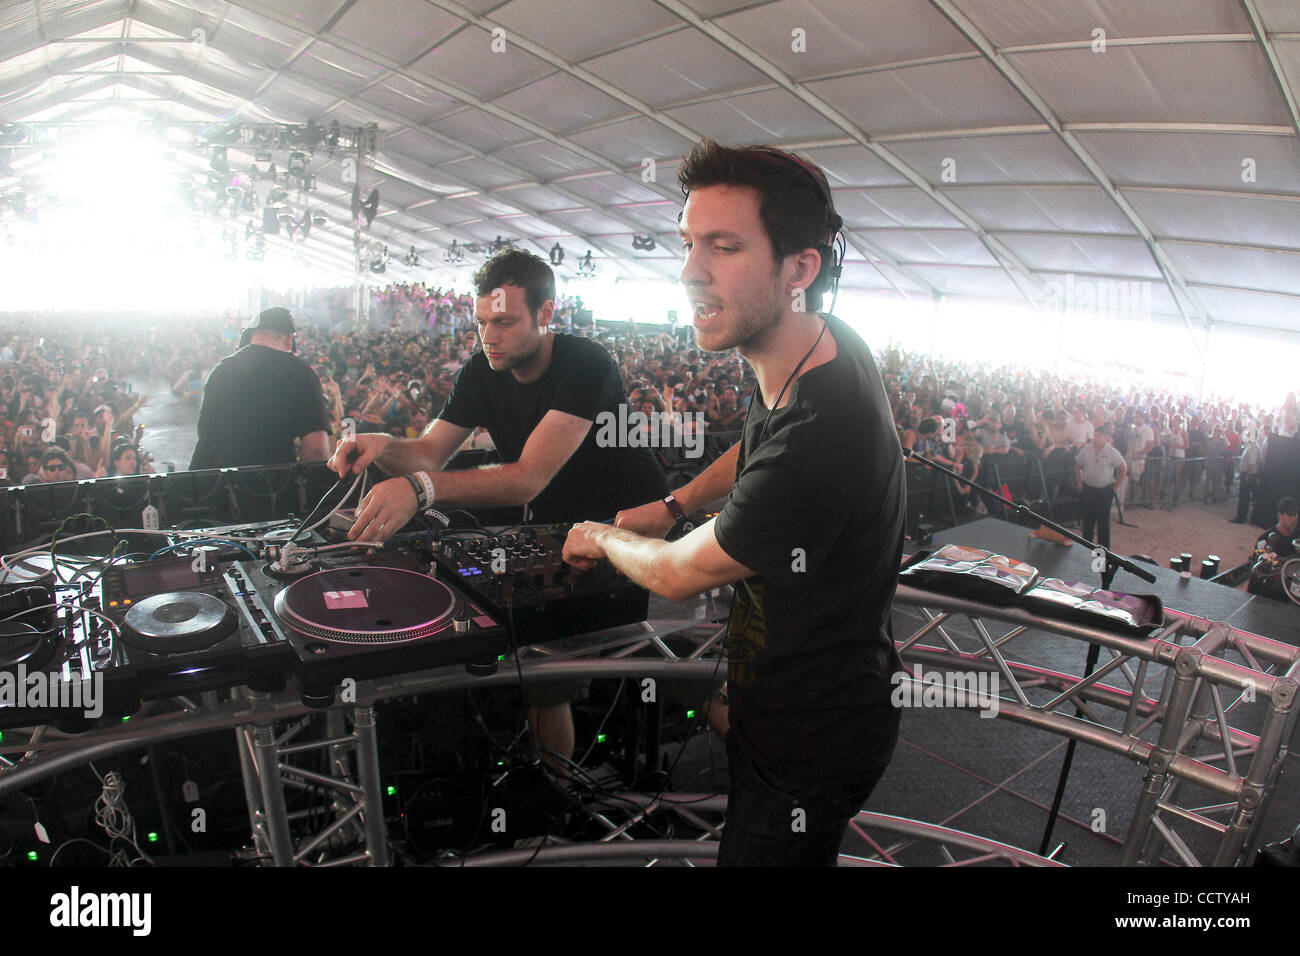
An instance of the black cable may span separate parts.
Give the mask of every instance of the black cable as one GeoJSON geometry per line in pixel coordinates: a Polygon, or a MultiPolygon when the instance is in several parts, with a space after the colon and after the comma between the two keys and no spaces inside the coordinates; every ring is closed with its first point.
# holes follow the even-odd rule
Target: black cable
{"type": "Polygon", "coordinates": [[[583,764],[593,751],[597,742],[601,731],[612,714],[621,696],[626,683],[626,678],[621,678],[618,688],[608,710],[598,725],[592,736],[592,740],[586,752],[575,762],[579,765],[583,764]]]}
{"type": "Polygon", "coordinates": [[[444,513],[449,519],[452,514],[460,513],[468,517],[474,524],[476,528],[467,530],[480,530],[487,531],[481,520],[473,513],[464,509],[456,508],[445,511],[444,513]]]}

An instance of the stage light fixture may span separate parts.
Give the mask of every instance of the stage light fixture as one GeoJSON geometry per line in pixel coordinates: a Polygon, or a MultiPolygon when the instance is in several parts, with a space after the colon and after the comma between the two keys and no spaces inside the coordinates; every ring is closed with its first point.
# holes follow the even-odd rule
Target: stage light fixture
{"type": "Polygon", "coordinates": [[[254,161],[249,171],[253,178],[257,180],[268,180],[273,181],[277,179],[278,174],[274,160],[273,153],[269,150],[257,150],[254,156],[254,161]]]}
{"type": "Polygon", "coordinates": [[[226,146],[216,145],[212,147],[209,163],[209,168],[214,171],[220,173],[225,173],[229,172],[228,153],[226,146]]]}
{"type": "Polygon", "coordinates": [[[558,241],[549,249],[549,259],[552,266],[559,267],[562,263],[565,257],[564,251],[558,241]]]}
{"type": "Polygon", "coordinates": [[[371,225],[376,215],[379,203],[379,190],[376,188],[370,192],[365,201],[360,204],[360,209],[365,218],[367,226],[371,225]]]}
{"type": "Polygon", "coordinates": [[[450,264],[458,264],[464,262],[464,250],[459,245],[457,241],[453,239],[452,244],[444,250],[443,255],[444,261],[450,264]]]}
{"type": "Polygon", "coordinates": [[[300,134],[300,142],[311,151],[320,145],[324,137],[324,131],[321,126],[313,121],[310,121],[307,126],[300,134]]]}
{"type": "Polygon", "coordinates": [[[592,250],[588,249],[585,255],[579,259],[577,274],[583,277],[593,277],[596,273],[596,267],[593,258],[592,250]]]}
{"type": "Polygon", "coordinates": [[[644,251],[653,251],[656,247],[656,241],[653,235],[638,236],[634,234],[632,240],[632,245],[634,249],[644,251]]]}
{"type": "Polygon", "coordinates": [[[409,249],[407,255],[403,257],[402,262],[409,267],[415,267],[419,265],[420,261],[420,257],[413,245],[409,249]]]}

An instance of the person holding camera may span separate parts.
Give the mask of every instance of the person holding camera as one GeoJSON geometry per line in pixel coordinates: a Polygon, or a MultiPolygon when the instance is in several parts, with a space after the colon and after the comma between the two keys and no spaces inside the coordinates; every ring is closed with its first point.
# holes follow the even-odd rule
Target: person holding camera
{"type": "Polygon", "coordinates": [[[1262,533],[1257,540],[1252,556],[1251,578],[1248,587],[1248,592],[1281,600],[1286,600],[1280,573],[1285,563],[1300,555],[1297,546],[1298,507],[1295,498],[1287,496],[1277,502],[1277,523],[1262,533]]]}

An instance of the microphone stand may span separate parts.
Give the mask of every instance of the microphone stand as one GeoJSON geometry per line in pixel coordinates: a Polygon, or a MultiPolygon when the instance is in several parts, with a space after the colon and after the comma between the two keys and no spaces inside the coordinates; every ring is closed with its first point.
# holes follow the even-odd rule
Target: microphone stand
{"type": "MultiPolygon", "coordinates": [[[[1151,572],[1129,560],[1038,514],[1024,505],[1008,501],[999,494],[911,450],[903,448],[904,456],[965,485],[972,487],[987,497],[1010,509],[1014,517],[1029,517],[1065,537],[1084,546],[1094,553],[1102,552],[1106,560],[1101,573],[1101,588],[1109,591],[1115,575],[1120,568],[1149,583],[1155,583],[1156,578],[1151,572]]],[[[1039,849],[1039,856],[1045,856],[1057,818],[1078,740],[1071,738],[1068,743],[1052,804],[1039,849]]],[[[1099,656],[1099,645],[1090,643],[1082,677],[1086,679],[1096,666],[1099,656]]],[[[1082,709],[1076,705],[1076,716],[1082,716],[1082,709]]]]}

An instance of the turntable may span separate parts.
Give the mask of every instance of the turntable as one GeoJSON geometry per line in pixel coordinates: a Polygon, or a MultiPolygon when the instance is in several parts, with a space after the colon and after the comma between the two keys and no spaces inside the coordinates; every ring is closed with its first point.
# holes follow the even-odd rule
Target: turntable
{"type": "Polygon", "coordinates": [[[293,582],[275,597],[274,608],[280,619],[298,632],[328,642],[340,644],[395,644],[427,637],[445,629],[457,600],[446,585],[423,574],[402,569],[379,567],[350,567],[323,570],[293,582]]]}
{"type": "Polygon", "coordinates": [[[452,664],[464,664],[490,671],[509,647],[507,629],[457,588],[423,573],[420,561],[398,548],[371,557],[389,565],[333,566],[288,581],[274,577],[263,562],[239,562],[226,575],[244,630],[256,632],[269,641],[285,641],[291,648],[305,702],[328,707],[341,680],[362,680],[452,664]]]}

